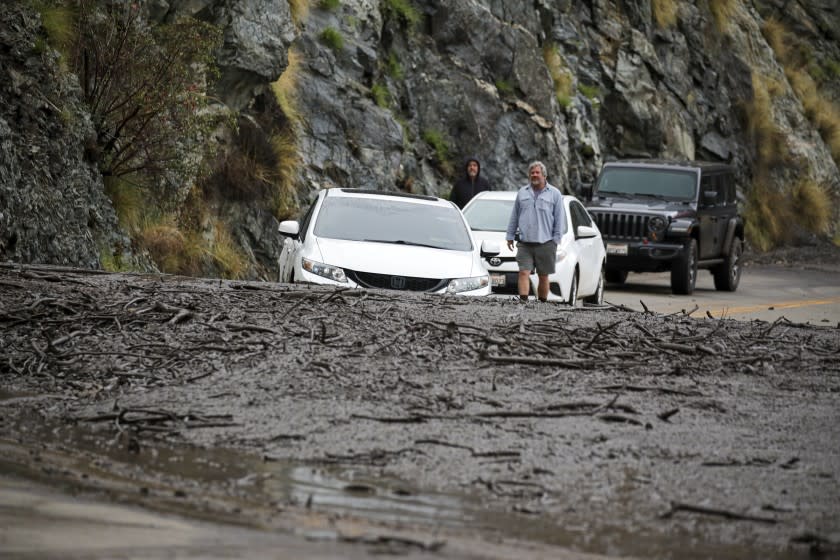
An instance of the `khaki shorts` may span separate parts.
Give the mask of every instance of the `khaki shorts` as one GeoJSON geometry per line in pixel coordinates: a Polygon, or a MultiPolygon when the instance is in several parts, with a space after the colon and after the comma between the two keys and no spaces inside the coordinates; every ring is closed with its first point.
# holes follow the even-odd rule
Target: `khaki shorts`
{"type": "Polygon", "coordinates": [[[543,243],[536,243],[518,242],[516,259],[520,271],[527,270],[532,272],[536,266],[537,275],[547,275],[555,273],[556,254],[557,244],[553,240],[543,243]]]}

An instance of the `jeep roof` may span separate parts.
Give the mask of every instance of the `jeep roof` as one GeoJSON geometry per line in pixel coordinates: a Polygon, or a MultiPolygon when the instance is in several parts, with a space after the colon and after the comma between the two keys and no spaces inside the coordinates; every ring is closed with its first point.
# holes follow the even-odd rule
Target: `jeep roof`
{"type": "Polygon", "coordinates": [[[630,159],[628,160],[611,160],[604,163],[604,167],[638,167],[668,169],[682,169],[691,170],[700,169],[702,173],[717,171],[732,171],[732,166],[725,163],[704,161],[682,160],[650,159],[630,159]]]}

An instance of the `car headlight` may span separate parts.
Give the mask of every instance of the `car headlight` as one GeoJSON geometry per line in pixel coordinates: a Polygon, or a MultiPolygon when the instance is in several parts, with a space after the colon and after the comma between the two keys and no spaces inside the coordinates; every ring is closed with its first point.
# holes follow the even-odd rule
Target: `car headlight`
{"type": "Polygon", "coordinates": [[[567,252],[563,249],[558,249],[556,253],[556,262],[560,262],[561,261],[567,256],[567,252]]]}
{"type": "Polygon", "coordinates": [[[447,293],[453,294],[461,292],[475,290],[489,286],[490,282],[490,277],[488,275],[487,275],[473,277],[452,279],[449,283],[446,290],[447,293]]]}
{"type": "Polygon", "coordinates": [[[329,265],[303,258],[301,264],[303,269],[309,272],[329,279],[337,282],[346,283],[347,279],[342,268],[329,265]]]}

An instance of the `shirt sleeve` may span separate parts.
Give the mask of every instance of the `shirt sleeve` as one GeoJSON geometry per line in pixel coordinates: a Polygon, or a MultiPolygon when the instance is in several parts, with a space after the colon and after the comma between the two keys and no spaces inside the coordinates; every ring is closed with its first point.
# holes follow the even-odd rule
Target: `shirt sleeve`
{"type": "Polygon", "coordinates": [[[566,229],[566,219],[564,205],[564,200],[562,194],[558,194],[555,204],[554,213],[554,228],[552,233],[552,237],[555,243],[559,244],[566,229]]]}
{"type": "Polygon", "coordinates": [[[506,240],[510,241],[514,240],[516,230],[518,223],[519,209],[520,211],[519,193],[517,193],[511,213],[508,224],[506,234],[506,240]]]}

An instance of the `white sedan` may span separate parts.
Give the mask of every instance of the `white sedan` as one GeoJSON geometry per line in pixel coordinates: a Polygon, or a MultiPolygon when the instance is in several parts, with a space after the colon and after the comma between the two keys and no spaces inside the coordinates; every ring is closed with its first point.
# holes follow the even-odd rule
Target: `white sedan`
{"type": "MultiPolygon", "coordinates": [[[[560,300],[576,306],[579,297],[589,303],[602,304],[604,295],[604,270],[606,254],[601,235],[594,221],[583,206],[574,196],[563,195],[566,213],[566,230],[557,248],[555,273],[549,276],[550,288],[549,299],[560,300]]],[[[506,230],[516,197],[516,191],[486,191],[478,194],[464,207],[463,212],[477,240],[499,243],[500,251],[498,255],[486,257],[486,267],[490,273],[493,291],[517,293],[518,268],[514,251],[508,250],[505,241],[506,230]]],[[[536,293],[538,280],[537,275],[531,274],[531,293],[536,293]]]]}
{"type": "Polygon", "coordinates": [[[350,287],[376,288],[476,296],[487,295],[491,292],[490,279],[481,259],[498,254],[500,247],[488,241],[479,249],[463,216],[456,206],[448,201],[429,196],[360,189],[331,188],[321,191],[301,221],[285,221],[280,223],[279,230],[283,237],[283,246],[279,259],[279,281],[284,282],[305,282],[350,287]]]}

